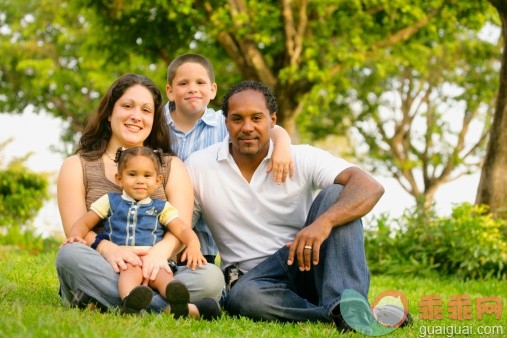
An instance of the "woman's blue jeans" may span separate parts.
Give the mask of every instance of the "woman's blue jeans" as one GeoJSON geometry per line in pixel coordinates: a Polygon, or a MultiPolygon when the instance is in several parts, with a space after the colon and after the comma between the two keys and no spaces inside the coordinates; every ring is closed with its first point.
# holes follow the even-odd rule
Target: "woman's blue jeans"
{"type": "MultiPolygon", "coordinates": [[[[310,271],[300,272],[295,261],[291,266],[287,266],[288,254],[288,247],[283,247],[264,261],[241,277],[231,290],[226,295],[224,301],[224,307],[230,314],[246,316],[254,319],[288,321],[330,321],[332,309],[339,303],[342,292],[346,289],[351,289],[357,291],[367,299],[370,279],[365,257],[362,221],[358,219],[349,223],[335,227],[328,238],[321,247],[319,264],[312,267],[310,271]]],[[[322,190],[312,204],[305,226],[309,224],[336,202],[343,187],[339,185],[333,185],[322,190]]]]}

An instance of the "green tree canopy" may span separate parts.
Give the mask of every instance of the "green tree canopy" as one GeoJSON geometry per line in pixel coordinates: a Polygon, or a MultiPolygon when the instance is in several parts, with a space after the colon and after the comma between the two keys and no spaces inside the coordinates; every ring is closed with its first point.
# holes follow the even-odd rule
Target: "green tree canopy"
{"type": "MultiPolygon", "coordinates": [[[[214,65],[219,87],[217,106],[224,88],[240,79],[257,79],[273,88],[279,101],[278,122],[288,130],[297,142],[299,134],[305,139],[318,139],[330,134],[344,134],[354,125],[360,132],[364,127],[358,119],[374,119],[377,113],[377,125],[397,123],[395,119],[380,115],[384,91],[407,96],[411,91],[402,91],[401,83],[408,83],[418,90],[432,93],[426,101],[429,109],[419,111],[426,121],[426,132],[406,150],[412,167],[427,163],[421,170],[434,170],[434,175],[427,171],[423,188],[407,185],[415,197],[421,192],[428,194],[442,182],[453,177],[448,172],[465,163],[462,155],[481,155],[459,140],[467,134],[454,131],[455,143],[446,145],[442,138],[445,152],[427,143],[447,132],[443,113],[432,99],[449,82],[463,91],[461,98],[440,96],[441,103],[450,98],[465,105],[460,122],[465,130],[469,119],[484,117],[483,106],[491,104],[492,82],[484,83],[490,79],[492,50],[476,38],[485,23],[499,21],[489,1],[426,0],[291,0],[268,1],[246,0],[202,0],[146,1],[66,0],[56,6],[49,0],[18,1],[4,0],[0,3],[0,53],[3,61],[0,67],[0,110],[6,112],[22,112],[28,104],[67,120],[70,127],[65,139],[72,141],[79,133],[87,116],[109,84],[122,73],[139,72],[151,77],[162,89],[165,84],[166,66],[174,57],[184,52],[193,51],[206,55],[214,65]],[[480,63],[481,52],[486,59],[484,65],[480,63]],[[421,141],[427,145],[414,146],[421,141]]],[[[380,154],[390,148],[372,149],[373,157],[398,168],[393,174],[406,177],[407,162],[380,154]]],[[[386,133],[384,142],[388,143],[397,135],[386,133]]],[[[411,138],[415,133],[403,133],[402,137],[411,138]]],[[[398,113],[408,113],[401,108],[398,113]]]]}
{"type": "MultiPolygon", "coordinates": [[[[480,37],[470,26],[459,25],[453,30],[448,30],[448,34],[434,37],[438,43],[425,45],[421,42],[416,50],[401,44],[391,48],[391,52],[372,62],[366,62],[364,66],[349,76],[358,80],[346,96],[353,108],[351,114],[355,116],[352,128],[358,131],[364,144],[364,160],[371,165],[371,170],[379,168],[378,163],[384,163],[379,167],[385,169],[425,208],[431,207],[436,190],[443,184],[475,171],[480,167],[490,126],[498,84],[498,71],[500,64],[498,57],[499,46],[480,37]]],[[[421,38],[417,33],[412,39],[421,38]]]]}

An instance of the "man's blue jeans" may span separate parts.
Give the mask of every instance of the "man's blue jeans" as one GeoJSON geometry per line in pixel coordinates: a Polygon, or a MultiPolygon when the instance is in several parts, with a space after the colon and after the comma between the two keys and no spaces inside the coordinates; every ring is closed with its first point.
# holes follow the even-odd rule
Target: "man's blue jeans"
{"type": "MultiPolygon", "coordinates": [[[[224,299],[224,307],[230,314],[246,316],[255,319],[287,321],[330,321],[332,309],[339,303],[342,292],[346,289],[352,289],[358,292],[367,299],[370,279],[365,257],[362,221],[358,219],[349,223],[335,227],[328,238],[321,247],[319,264],[312,267],[310,271],[300,272],[296,261],[292,266],[287,266],[288,254],[288,247],[283,247],[240,278],[224,299]]],[[[305,226],[309,224],[336,202],[343,187],[339,185],[333,185],[322,190],[312,204],[305,226]]]]}

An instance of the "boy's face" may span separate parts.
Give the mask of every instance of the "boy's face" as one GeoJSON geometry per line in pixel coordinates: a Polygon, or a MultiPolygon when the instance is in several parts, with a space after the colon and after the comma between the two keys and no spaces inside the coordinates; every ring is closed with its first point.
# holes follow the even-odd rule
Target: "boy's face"
{"type": "Polygon", "coordinates": [[[171,84],[166,84],[166,92],[169,100],[175,102],[177,112],[181,113],[187,116],[196,116],[200,117],[211,100],[215,98],[217,88],[216,83],[212,83],[205,67],[198,63],[187,62],[181,65],[177,70],[174,78],[171,84]]]}
{"type": "Polygon", "coordinates": [[[162,180],[162,176],[157,174],[155,165],[152,158],[144,156],[136,156],[129,159],[128,160],[122,172],[115,175],[117,184],[121,187],[133,198],[138,201],[150,196],[160,184],[162,180]]]}
{"type": "Polygon", "coordinates": [[[274,126],[276,121],[276,114],[271,115],[266,105],[264,95],[258,91],[249,89],[234,94],[229,98],[228,105],[228,115],[226,119],[226,125],[232,145],[231,149],[231,153],[235,158],[238,156],[256,160],[261,160],[268,154],[271,130],[274,126]]]}

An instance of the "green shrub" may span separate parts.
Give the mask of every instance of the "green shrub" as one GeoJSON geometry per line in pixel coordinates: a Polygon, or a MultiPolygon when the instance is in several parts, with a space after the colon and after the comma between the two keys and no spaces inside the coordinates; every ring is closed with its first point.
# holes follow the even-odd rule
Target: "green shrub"
{"type": "Polygon", "coordinates": [[[32,254],[38,254],[44,252],[56,251],[61,243],[62,242],[54,238],[45,238],[40,235],[36,234],[33,229],[20,230],[20,227],[8,227],[4,233],[0,235],[0,245],[10,246],[14,246],[22,250],[32,254]]]}
{"type": "Polygon", "coordinates": [[[385,215],[377,219],[377,224],[374,228],[366,230],[365,235],[367,255],[370,269],[373,273],[391,274],[406,273],[421,275],[429,274],[433,270],[446,275],[456,275],[466,279],[490,278],[507,279],[507,223],[503,220],[493,218],[486,206],[474,206],[468,203],[455,206],[450,217],[438,217],[433,213],[426,213],[423,217],[420,211],[406,212],[401,219],[391,219],[385,215]]]}
{"type": "Polygon", "coordinates": [[[0,227],[6,227],[26,225],[29,221],[34,219],[44,203],[49,197],[48,187],[49,183],[46,175],[32,172],[21,164],[14,164],[4,170],[0,170],[0,227]]]}

